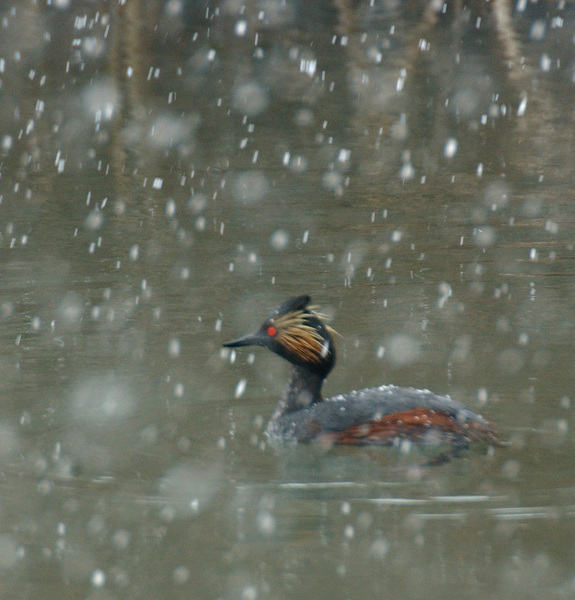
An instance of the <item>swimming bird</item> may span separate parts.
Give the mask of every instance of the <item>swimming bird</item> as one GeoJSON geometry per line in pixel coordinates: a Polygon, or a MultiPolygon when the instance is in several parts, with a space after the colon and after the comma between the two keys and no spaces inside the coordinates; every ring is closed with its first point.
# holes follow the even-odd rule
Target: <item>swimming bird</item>
{"type": "Polygon", "coordinates": [[[263,346],[290,362],[292,366],[287,385],[268,424],[266,432],[271,442],[278,443],[314,442],[360,446],[398,446],[404,441],[420,444],[449,445],[455,451],[466,448],[473,442],[497,443],[498,435],[492,426],[482,417],[446,395],[439,395],[425,389],[387,385],[357,390],[327,398],[322,397],[321,390],[323,382],[334,366],[336,358],[334,339],[336,332],[324,322],[325,318],[311,303],[309,295],[303,295],[286,300],[272,313],[254,333],[224,344],[228,348],[248,346],[263,346]]]}

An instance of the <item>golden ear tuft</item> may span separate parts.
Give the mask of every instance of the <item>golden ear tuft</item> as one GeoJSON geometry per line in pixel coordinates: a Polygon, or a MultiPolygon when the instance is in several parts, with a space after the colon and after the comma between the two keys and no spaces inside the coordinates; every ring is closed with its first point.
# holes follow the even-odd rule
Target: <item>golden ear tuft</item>
{"type": "MultiPolygon", "coordinates": [[[[275,339],[291,354],[297,357],[303,362],[320,363],[324,361],[329,352],[328,342],[315,327],[307,322],[306,317],[310,315],[318,319],[323,323],[325,316],[315,310],[315,307],[310,307],[305,310],[297,310],[281,315],[270,320],[277,330],[275,339]]],[[[328,332],[333,335],[339,335],[335,330],[324,324],[328,332]]]]}
{"type": "Polygon", "coordinates": [[[310,314],[314,316],[320,320],[330,334],[336,337],[343,338],[343,336],[333,328],[326,323],[330,320],[330,317],[324,313],[320,312],[318,305],[314,305],[307,308],[310,314]]]}

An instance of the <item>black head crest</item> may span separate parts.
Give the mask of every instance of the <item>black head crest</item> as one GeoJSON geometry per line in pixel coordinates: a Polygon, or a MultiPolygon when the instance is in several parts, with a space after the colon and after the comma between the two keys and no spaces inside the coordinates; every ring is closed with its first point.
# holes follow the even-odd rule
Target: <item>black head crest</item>
{"type": "Polygon", "coordinates": [[[250,345],[259,345],[264,346],[296,365],[304,366],[320,374],[325,377],[335,363],[335,348],[332,335],[337,335],[335,331],[324,323],[325,316],[318,312],[314,306],[310,306],[311,299],[307,294],[284,301],[270,316],[255,333],[224,345],[231,347],[250,345]]]}
{"type": "Polygon", "coordinates": [[[308,294],[295,297],[291,298],[283,302],[272,314],[269,318],[277,318],[281,316],[286,314],[291,313],[298,311],[305,311],[308,307],[311,302],[311,298],[308,294]]]}

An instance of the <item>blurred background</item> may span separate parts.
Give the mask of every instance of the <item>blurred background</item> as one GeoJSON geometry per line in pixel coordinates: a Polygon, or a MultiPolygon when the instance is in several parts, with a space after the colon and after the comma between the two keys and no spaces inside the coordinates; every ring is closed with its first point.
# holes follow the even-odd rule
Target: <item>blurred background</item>
{"type": "Polygon", "coordinates": [[[5,0],[0,5],[0,591],[2,599],[125,598],[287,599],[422,598],[575,598],[575,478],[574,453],[575,255],[574,148],[575,6],[572,2],[392,0],[5,0]],[[446,392],[495,423],[510,445],[493,451],[475,450],[445,465],[427,469],[417,451],[267,447],[263,430],[286,381],[288,364],[262,349],[221,350],[221,343],[252,331],[283,299],[308,292],[340,332],[337,367],[325,386],[327,395],[386,382],[446,392]]]}

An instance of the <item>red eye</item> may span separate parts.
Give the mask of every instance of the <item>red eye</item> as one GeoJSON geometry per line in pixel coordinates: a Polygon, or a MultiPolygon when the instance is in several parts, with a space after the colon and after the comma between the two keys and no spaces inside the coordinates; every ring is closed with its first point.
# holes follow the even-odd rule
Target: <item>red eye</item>
{"type": "Polygon", "coordinates": [[[277,332],[276,328],[272,326],[269,326],[267,329],[267,334],[271,337],[275,336],[277,332]]]}

